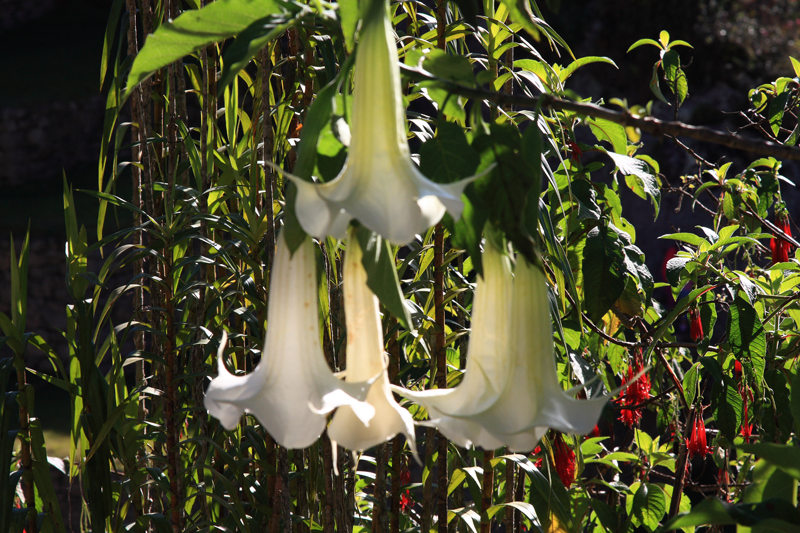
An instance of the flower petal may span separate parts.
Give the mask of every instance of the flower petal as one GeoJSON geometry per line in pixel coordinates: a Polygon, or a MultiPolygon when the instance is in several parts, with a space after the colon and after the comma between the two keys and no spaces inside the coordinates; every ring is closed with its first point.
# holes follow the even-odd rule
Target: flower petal
{"type": "Polygon", "coordinates": [[[307,238],[292,257],[282,234],[280,234],[273,268],[269,299],[270,320],[261,361],[250,375],[234,376],[226,370],[222,361],[222,346],[219,353],[219,375],[211,382],[206,393],[205,404],[212,416],[218,417],[227,429],[234,427],[243,412],[252,413],[280,445],[289,448],[304,448],[315,442],[326,426],[326,413],[341,405],[352,405],[361,420],[370,420],[376,410],[363,402],[369,391],[369,383],[352,381],[346,383],[336,378],[329,369],[323,355],[318,327],[318,298],[314,252],[311,240],[307,238]]]}
{"type": "Polygon", "coordinates": [[[415,450],[413,420],[409,412],[398,405],[392,397],[383,351],[383,339],[377,298],[367,286],[367,276],[361,261],[362,253],[356,238],[352,234],[348,240],[344,269],[344,293],[347,334],[347,363],[346,382],[365,381],[379,374],[370,387],[366,401],[375,408],[375,416],[365,425],[351,406],[342,406],[336,411],[328,428],[329,437],[346,448],[354,450],[364,450],[390,439],[399,433],[403,433],[412,449],[415,450]]]}

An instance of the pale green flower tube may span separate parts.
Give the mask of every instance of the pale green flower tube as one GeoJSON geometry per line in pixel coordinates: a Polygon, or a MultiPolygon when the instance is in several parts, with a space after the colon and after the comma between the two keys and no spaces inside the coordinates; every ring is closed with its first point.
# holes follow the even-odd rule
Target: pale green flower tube
{"type": "Polygon", "coordinates": [[[397,53],[386,0],[368,0],[361,26],[355,69],[355,87],[348,159],[340,174],[331,182],[320,184],[308,182],[284,172],[298,187],[296,211],[299,222],[306,232],[318,238],[328,235],[343,239],[349,221],[354,219],[396,245],[406,244],[438,222],[447,210],[457,220],[464,206],[459,196],[474,177],[449,184],[436,184],[422,175],[411,159],[407,141],[397,53]]]}
{"type": "Polygon", "coordinates": [[[313,243],[307,237],[292,257],[281,232],[278,240],[270,284],[268,326],[261,360],[253,372],[243,376],[232,375],[226,368],[222,358],[226,337],[221,342],[218,354],[218,376],[212,380],[206,392],[204,401],[206,409],[228,429],[236,427],[243,412],[252,413],[279,444],[287,448],[304,448],[314,443],[327,426],[326,414],[341,405],[349,405],[349,411],[365,424],[375,416],[375,409],[365,401],[371,381],[369,376],[360,382],[351,379],[347,383],[335,377],[327,366],[321,346],[318,326],[319,314],[317,279],[313,243]]]}
{"type": "Polygon", "coordinates": [[[367,275],[362,263],[362,252],[356,237],[352,233],[348,240],[344,263],[344,277],[343,282],[346,328],[347,332],[345,377],[348,383],[358,383],[373,379],[365,400],[375,411],[375,416],[366,421],[350,406],[345,405],[338,408],[328,427],[328,434],[331,440],[351,450],[364,450],[388,440],[400,433],[404,434],[412,451],[416,454],[413,419],[408,411],[400,406],[393,398],[386,369],[386,356],[383,350],[383,337],[377,298],[367,285],[367,275]]]}

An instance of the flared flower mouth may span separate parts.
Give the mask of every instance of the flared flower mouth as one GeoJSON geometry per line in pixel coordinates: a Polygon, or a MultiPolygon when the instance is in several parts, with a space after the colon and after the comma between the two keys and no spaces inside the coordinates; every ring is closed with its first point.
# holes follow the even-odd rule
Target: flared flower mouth
{"type": "Polygon", "coordinates": [[[470,344],[464,381],[454,389],[413,392],[397,388],[398,392],[424,406],[430,413],[431,423],[450,439],[463,446],[474,445],[488,450],[505,446],[514,451],[530,451],[550,427],[565,433],[586,434],[593,430],[610,395],[586,400],[575,399],[562,389],[557,377],[547,282],[543,272],[522,257],[518,259],[512,286],[510,270],[498,267],[499,252],[488,244],[484,253],[484,280],[477,286],[472,335],[481,339],[484,327],[501,335],[477,348],[470,344]],[[507,318],[508,329],[504,330],[501,325],[480,319],[490,312],[507,318]],[[481,299],[481,290],[490,293],[489,301],[481,299]]]}
{"type": "Polygon", "coordinates": [[[411,159],[407,141],[397,53],[385,0],[370,0],[364,12],[356,60],[351,135],[348,158],[340,174],[331,182],[319,184],[306,181],[280,169],[298,188],[296,211],[300,224],[306,232],[318,238],[328,235],[344,239],[349,221],[354,219],[394,244],[403,245],[439,221],[447,210],[457,220],[463,208],[461,193],[475,177],[448,184],[437,184],[423,176],[411,159]]]}
{"type": "Polygon", "coordinates": [[[375,415],[375,409],[366,400],[372,379],[342,381],[335,377],[327,365],[321,348],[318,321],[319,312],[316,267],[312,242],[307,237],[292,257],[281,232],[278,240],[269,293],[269,322],[261,360],[253,372],[241,376],[231,374],[224,365],[223,354],[227,337],[224,333],[218,353],[218,376],[212,380],[205,394],[205,408],[228,429],[234,428],[244,412],[253,414],[279,444],[287,448],[304,448],[314,443],[325,429],[327,421],[326,415],[338,406],[347,405],[355,417],[366,425],[375,415]]]}
{"type": "Polygon", "coordinates": [[[416,455],[413,420],[410,413],[396,402],[392,396],[386,366],[386,357],[383,350],[383,336],[377,298],[367,286],[367,275],[362,263],[362,253],[357,239],[352,232],[348,240],[344,266],[344,279],[343,283],[347,334],[346,348],[347,352],[346,381],[355,384],[374,378],[365,400],[376,411],[374,416],[367,421],[348,405],[342,406],[336,411],[328,428],[328,435],[332,441],[352,450],[364,450],[386,441],[400,433],[404,434],[412,450],[416,455]]]}

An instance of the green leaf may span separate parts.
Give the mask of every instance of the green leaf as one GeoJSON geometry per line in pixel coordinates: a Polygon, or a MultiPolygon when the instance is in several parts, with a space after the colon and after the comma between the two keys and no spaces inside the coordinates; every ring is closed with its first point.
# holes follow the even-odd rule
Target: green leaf
{"type": "Polygon", "coordinates": [[[355,33],[359,18],[358,0],[339,0],[338,5],[338,13],[341,24],[342,31],[345,39],[345,44],[348,52],[352,52],[355,44],[355,33]]]}
{"type": "Polygon", "coordinates": [[[791,94],[791,91],[784,91],[773,99],[769,106],[768,115],[769,120],[772,132],[777,137],[780,131],[785,109],[788,99],[791,94]]]}
{"type": "Polygon", "coordinates": [[[659,100],[668,105],[671,105],[669,101],[665,98],[660,88],[658,76],[658,67],[661,62],[657,62],[654,66],[650,83],[650,89],[659,100]]]}
{"type": "Polygon", "coordinates": [[[624,155],[627,154],[627,138],[624,127],[620,124],[615,123],[605,119],[597,118],[593,118],[588,121],[591,131],[599,141],[609,141],[615,153],[624,155]]]}
{"type": "Polygon", "coordinates": [[[600,56],[588,56],[576,60],[559,72],[559,78],[563,84],[577,69],[588,64],[599,62],[606,63],[618,68],[614,61],[609,58],[600,56]]]}
{"type": "Polygon", "coordinates": [[[218,0],[199,10],[186,11],[174,20],[160,25],[156,31],[148,36],[144,46],[135,59],[129,75],[125,98],[129,96],[133,88],[149,77],[157,70],[208,45],[219,42],[236,35],[258,20],[281,11],[283,7],[275,0],[218,0]]]}
{"type": "MultiPolygon", "coordinates": [[[[566,41],[545,22],[541,17],[534,14],[531,10],[531,2],[528,0],[500,0],[508,8],[510,15],[512,21],[521,25],[529,34],[535,38],[543,33],[551,43],[556,43],[564,48],[570,56],[574,58],[574,55],[571,50],[566,41]]],[[[534,8],[536,3],[533,3],[534,8]]]]}
{"type": "Polygon", "coordinates": [[[262,48],[285,32],[288,28],[301,21],[301,17],[297,17],[284,13],[276,13],[260,19],[251,24],[237,35],[235,40],[225,51],[223,61],[223,68],[218,85],[218,97],[222,95],[226,87],[235,81],[238,74],[258,53],[262,48]]]}
{"type": "Polygon", "coordinates": [[[762,443],[753,444],[743,444],[736,447],[746,453],[751,453],[768,462],[794,478],[800,480],[800,448],[792,445],[785,445],[773,443],[762,443]]]}
{"type": "Polygon", "coordinates": [[[473,175],[480,162],[480,158],[469,144],[462,128],[454,123],[440,121],[437,130],[436,136],[421,145],[420,150],[420,171],[428,178],[438,183],[451,183],[473,175]]]}
{"type": "Polygon", "coordinates": [[[625,286],[625,260],[623,248],[616,233],[604,225],[593,229],[587,234],[582,269],[584,284],[585,310],[593,322],[599,321],[617,300],[624,290],[625,286]]]}
{"type": "Polygon", "coordinates": [[[763,378],[766,352],[766,336],[763,326],[756,310],[740,291],[737,295],[734,304],[730,306],[730,318],[728,322],[728,333],[730,347],[735,357],[743,366],[747,374],[759,384],[763,378]]]}
{"type": "Polygon", "coordinates": [[[437,77],[463,85],[470,87],[475,86],[475,82],[472,65],[467,57],[460,55],[452,55],[448,54],[443,50],[437,48],[432,50],[426,54],[422,65],[424,69],[430,72],[437,77]]]}
{"type": "Polygon", "coordinates": [[[736,523],[730,516],[727,511],[728,504],[722,502],[716,499],[705,499],[697,505],[688,513],[681,513],[664,525],[662,531],[670,531],[686,527],[706,525],[727,525],[736,523]]]}
{"type": "Polygon", "coordinates": [[[683,384],[682,383],[687,403],[692,405],[697,394],[700,381],[699,368],[701,363],[697,362],[684,374],[683,384]]]}
{"type": "Polygon", "coordinates": [[[629,52],[638,47],[647,44],[655,46],[661,49],[662,47],[657,41],[648,38],[644,38],[637,41],[630,46],[627,52],[629,52]]]}
{"type": "Polygon", "coordinates": [[[794,427],[796,433],[800,433],[800,373],[798,373],[793,375],[791,382],[791,412],[794,419],[794,427]]]}
{"type": "MultiPolygon", "coordinates": [[[[638,527],[642,526],[653,532],[658,526],[659,522],[667,510],[667,500],[664,492],[658,485],[652,484],[640,484],[633,497],[626,500],[626,505],[632,524],[638,527]]],[[[631,486],[632,491],[636,484],[631,486]]]]}
{"type": "MultiPolygon", "coordinates": [[[[722,375],[722,380],[716,380],[712,388],[711,399],[711,409],[718,428],[721,434],[732,443],[738,434],[743,416],[743,402],[738,390],[737,384],[727,375],[722,375]]],[[[704,358],[703,364],[705,360],[710,358],[704,358]]]]}
{"type": "Polygon", "coordinates": [[[30,427],[31,447],[33,458],[33,471],[36,488],[42,500],[42,510],[49,518],[53,531],[62,533],[66,532],[59,503],[52,482],[49,470],[50,466],[45,445],[45,441],[40,420],[36,418],[30,418],[30,427]]]}
{"type": "Polygon", "coordinates": [[[800,61],[799,61],[793,57],[789,56],[793,69],[795,73],[796,77],[800,77],[800,61]]]}
{"type": "Polygon", "coordinates": [[[638,180],[640,185],[645,193],[650,197],[655,209],[655,215],[657,218],[660,208],[660,191],[657,178],[653,173],[652,169],[645,161],[618,153],[606,152],[608,156],[612,159],[619,170],[626,176],[635,176],[638,180]]]}
{"type": "Polygon", "coordinates": [[[669,50],[664,53],[662,60],[662,66],[664,70],[665,76],[674,92],[677,77],[680,70],[680,61],[679,54],[673,50],[669,50]]]}
{"type": "Polygon", "coordinates": [[[367,284],[387,309],[396,317],[403,327],[409,330],[414,329],[408,309],[405,305],[405,299],[400,287],[395,263],[394,252],[388,242],[379,235],[362,226],[358,226],[357,236],[362,252],[362,262],[367,274],[367,284]]]}
{"type": "Polygon", "coordinates": [[[703,244],[710,245],[710,243],[701,237],[697,235],[689,233],[674,233],[660,236],[659,239],[667,239],[676,240],[690,244],[699,247],[703,244]]]}

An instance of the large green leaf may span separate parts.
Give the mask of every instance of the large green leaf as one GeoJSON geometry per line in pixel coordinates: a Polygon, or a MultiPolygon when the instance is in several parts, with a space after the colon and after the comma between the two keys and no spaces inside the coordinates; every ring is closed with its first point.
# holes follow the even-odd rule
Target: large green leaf
{"type": "Polygon", "coordinates": [[[660,207],[660,191],[656,176],[648,163],[640,159],[630,157],[619,153],[607,152],[607,155],[612,159],[619,170],[626,178],[631,177],[635,179],[633,181],[626,179],[626,182],[631,189],[644,199],[646,195],[651,197],[655,210],[655,215],[657,218],[660,207]]]}
{"type": "Polygon", "coordinates": [[[405,304],[405,299],[399,284],[394,255],[391,245],[379,235],[360,225],[357,231],[357,236],[362,252],[362,262],[367,274],[367,284],[387,309],[396,317],[403,327],[409,330],[414,329],[408,309],[405,304]]]}
{"type": "Polygon", "coordinates": [[[762,380],[764,372],[766,349],[766,335],[760,319],[755,309],[741,291],[737,294],[734,304],[730,306],[730,318],[728,322],[728,329],[729,343],[732,351],[737,359],[743,366],[746,373],[758,383],[762,380]]]}
{"type": "Polygon", "coordinates": [[[611,144],[613,151],[624,156],[627,154],[627,138],[624,127],[621,125],[602,118],[593,118],[588,121],[591,131],[599,141],[606,141],[611,144]]]}
{"type": "Polygon", "coordinates": [[[747,453],[753,453],[765,461],[769,462],[796,479],[800,480],[800,448],[795,446],[770,443],[759,443],[755,444],[743,444],[736,447],[747,453]]]}
{"type": "MultiPolygon", "coordinates": [[[[743,403],[736,384],[728,375],[722,375],[722,380],[715,381],[712,390],[712,395],[711,408],[718,428],[721,434],[731,442],[738,434],[743,416],[743,403]]],[[[707,360],[711,358],[704,358],[703,363],[707,360]]]]}
{"type": "Polygon", "coordinates": [[[237,75],[255,56],[266,44],[278,37],[290,27],[299,21],[301,17],[295,17],[287,13],[276,13],[260,19],[254,22],[238,34],[232,44],[225,52],[223,60],[223,68],[218,85],[218,96],[222,95],[226,87],[235,80],[237,75]]]}
{"type": "Polygon", "coordinates": [[[588,234],[584,251],[582,269],[584,281],[584,290],[585,308],[591,320],[596,322],[603,317],[624,291],[625,287],[625,260],[623,248],[616,232],[605,226],[594,227],[588,234]]]}
{"type": "MultiPolygon", "coordinates": [[[[650,531],[654,531],[657,527],[659,522],[667,510],[667,501],[665,493],[658,485],[652,484],[641,484],[636,491],[633,498],[626,498],[626,504],[627,510],[633,525],[639,527],[644,527],[650,531]]],[[[634,490],[635,485],[630,488],[634,490]]]]}
{"type": "Polygon", "coordinates": [[[157,70],[208,45],[222,41],[238,34],[255,22],[269,15],[282,12],[282,3],[276,0],[218,0],[199,10],[186,11],[174,20],[163,24],[152,34],[148,36],[144,46],[136,58],[130,72],[125,97],[126,99],[134,87],[149,77],[157,70]]]}

